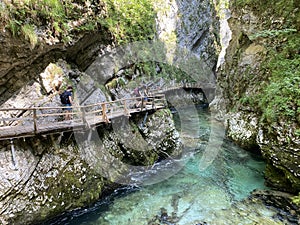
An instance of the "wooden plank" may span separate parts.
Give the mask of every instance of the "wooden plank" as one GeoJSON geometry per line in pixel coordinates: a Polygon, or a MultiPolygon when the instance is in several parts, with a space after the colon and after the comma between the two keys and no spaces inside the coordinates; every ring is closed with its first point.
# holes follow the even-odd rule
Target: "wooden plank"
{"type": "Polygon", "coordinates": [[[59,121],[50,123],[45,121],[44,125],[42,120],[38,122],[37,118],[60,116],[65,115],[65,113],[46,113],[37,114],[36,112],[39,110],[55,110],[65,108],[63,107],[45,107],[23,108],[16,108],[0,109],[0,111],[21,110],[29,110],[33,112],[33,116],[31,112],[29,119],[25,117],[15,118],[8,118],[11,120],[32,120],[35,124],[12,126],[0,127],[0,140],[3,140],[16,137],[18,138],[23,137],[28,137],[33,136],[39,134],[48,134],[62,132],[72,130],[76,130],[85,129],[86,127],[95,126],[108,121],[108,119],[112,119],[123,116],[129,116],[134,113],[137,113],[165,107],[165,96],[162,92],[162,94],[157,94],[149,97],[149,102],[145,102],[144,106],[140,108],[136,108],[132,109],[127,107],[127,101],[143,100],[143,98],[139,97],[123,99],[118,100],[109,102],[103,102],[90,105],[82,106],[76,106],[71,108],[79,108],[83,110],[89,107],[102,106],[101,109],[94,110],[85,112],[85,116],[81,111],[76,112],[72,112],[72,115],[80,115],[79,119],[76,119],[68,121],[59,121]],[[94,115],[103,111],[102,115],[94,115]],[[84,116],[84,120],[81,118],[84,116]],[[110,105],[109,107],[106,105],[110,105]]]}

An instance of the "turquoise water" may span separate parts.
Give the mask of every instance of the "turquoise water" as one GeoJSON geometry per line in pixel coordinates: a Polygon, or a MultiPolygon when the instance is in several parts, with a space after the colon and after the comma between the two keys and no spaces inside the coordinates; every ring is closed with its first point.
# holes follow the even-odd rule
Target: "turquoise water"
{"type": "MultiPolygon", "coordinates": [[[[182,159],[184,166],[179,172],[161,182],[141,187],[133,186],[121,188],[105,198],[89,209],[77,212],[65,219],[61,224],[84,225],[160,225],[165,224],[169,225],[230,224],[239,224],[243,225],[254,224],[289,224],[277,219],[275,210],[269,208],[258,202],[248,200],[251,191],[258,189],[265,189],[263,174],[265,164],[261,158],[243,150],[227,140],[223,140],[214,159],[211,164],[203,169],[200,164],[211,136],[211,128],[208,115],[200,111],[199,115],[187,117],[193,122],[184,131],[182,128],[186,122],[178,117],[178,128],[188,150],[186,155],[182,159]],[[199,118],[199,123],[195,122],[199,118]]],[[[161,164],[154,168],[159,172],[161,164]]]]}

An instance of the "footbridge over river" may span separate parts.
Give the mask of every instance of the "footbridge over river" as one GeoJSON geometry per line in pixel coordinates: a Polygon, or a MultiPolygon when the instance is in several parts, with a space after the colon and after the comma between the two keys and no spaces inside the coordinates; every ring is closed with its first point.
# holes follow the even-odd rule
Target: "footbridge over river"
{"type": "Polygon", "coordinates": [[[167,107],[167,101],[165,93],[182,89],[192,88],[197,89],[202,89],[201,85],[197,84],[182,84],[173,87],[152,91],[152,95],[145,102],[143,97],[127,98],[115,100],[116,101],[103,102],[87,105],[73,105],[71,114],[72,118],[71,120],[63,120],[66,113],[63,107],[42,107],[20,108],[1,108],[0,113],[2,117],[0,120],[0,140],[28,137],[32,137],[36,135],[45,135],[59,133],[69,131],[76,131],[96,127],[104,123],[110,123],[112,119],[124,116],[129,117],[133,114],[148,111],[160,109],[167,107]],[[140,107],[135,107],[136,103],[139,103],[140,107]]]}
{"type": "Polygon", "coordinates": [[[63,107],[43,107],[21,108],[4,108],[0,109],[0,113],[4,111],[4,115],[18,115],[20,116],[11,117],[7,116],[2,118],[0,122],[1,123],[0,132],[0,140],[27,137],[31,137],[37,135],[44,135],[58,133],[66,131],[79,130],[98,126],[103,123],[110,123],[112,119],[123,116],[131,117],[131,114],[160,109],[165,108],[167,104],[164,94],[157,94],[152,96],[148,97],[148,101],[144,101],[144,98],[127,98],[114,101],[79,106],[73,105],[72,110],[69,114],[71,114],[72,118],[71,120],[63,120],[66,113],[63,107]],[[134,105],[139,102],[140,102],[141,107],[134,107],[134,105]]]}

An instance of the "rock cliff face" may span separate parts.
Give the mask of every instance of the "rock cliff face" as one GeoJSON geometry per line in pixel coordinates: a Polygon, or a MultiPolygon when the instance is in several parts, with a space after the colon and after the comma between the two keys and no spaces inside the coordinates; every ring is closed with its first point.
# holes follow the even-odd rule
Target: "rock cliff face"
{"type": "Polygon", "coordinates": [[[300,151],[300,139],[298,131],[300,127],[299,116],[299,105],[293,100],[297,95],[300,86],[294,85],[295,82],[299,84],[299,50],[296,46],[299,41],[299,5],[297,1],[286,4],[282,1],[276,3],[269,1],[262,3],[255,1],[234,1],[230,4],[231,17],[228,21],[232,34],[232,38],[226,51],[225,63],[218,69],[219,99],[224,99],[214,108],[223,111],[219,115],[224,119],[228,128],[228,136],[245,148],[255,151],[259,149],[267,161],[266,178],[269,185],[288,192],[296,193],[300,191],[300,168],[299,163],[300,151]],[[298,61],[294,66],[293,61],[298,61]]]}
{"type": "MultiPolygon", "coordinates": [[[[214,5],[212,1],[197,1],[175,0],[177,1],[168,0],[156,5],[156,9],[158,14],[157,23],[157,32],[158,38],[164,42],[169,50],[170,53],[175,53],[175,57],[172,60],[176,61],[176,57],[180,59],[181,55],[176,55],[175,48],[181,48],[188,52],[197,56],[205,64],[202,73],[204,72],[207,77],[213,76],[213,81],[215,79],[214,75],[219,51],[219,21],[217,17],[214,5]]],[[[200,74],[189,74],[196,77],[200,74]]],[[[178,53],[181,54],[185,52],[181,51],[178,53]]]]}
{"type": "Polygon", "coordinates": [[[17,1],[2,1],[0,4],[1,15],[0,24],[0,42],[2,47],[0,50],[0,62],[1,66],[0,73],[0,105],[17,92],[27,83],[39,79],[39,75],[51,62],[55,62],[59,59],[64,59],[71,63],[75,64],[79,69],[84,70],[96,56],[103,47],[112,43],[111,33],[105,28],[97,23],[96,19],[102,17],[107,13],[104,8],[102,2],[94,2],[93,4],[83,1],[62,3],[58,1],[41,3],[37,1],[29,2],[17,1]],[[94,31],[85,25],[94,19],[94,31]]]}
{"type": "Polygon", "coordinates": [[[35,79],[39,79],[39,75],[49,64],[57,61],[60,59],[64,59],[70,63],[74,63],[76,65],[82,70],[86,69],[91,62],[98,54],[99,50],[106,45],[111,44],[111,39],[106,31],[101,31],[91,34],[81,34],[77,41],[72,45],[67,46],[61,43],[50,45],[43,43],[33,49],[32,49],[27,41],[19,37],[13,37],[7,30],[6,32],[0,31],[0,38],[1,46],[6,46],[0,49],[0,62],[1,66],[0,75],[0,96],[1,94],[0,104],[4,103],[7,99],[20,90],[20,88],[29,82],[35,79]]]}

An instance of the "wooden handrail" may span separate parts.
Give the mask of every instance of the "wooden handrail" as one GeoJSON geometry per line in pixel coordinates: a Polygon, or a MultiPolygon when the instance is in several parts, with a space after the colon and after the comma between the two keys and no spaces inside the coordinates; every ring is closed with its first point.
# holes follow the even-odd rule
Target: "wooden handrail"
{"type": "MultiPolygon", "coordinates": [[[[40,107],[22,108],[0,108],[0,111],[19,111],[26,110],[24,111],[33,110],[48,110],[63,109],[66,107],[64,106],[57,106],[55,107],[40,107]]],[[[103,103],[107,104],[111,104],[121,102],[125,100],[141,100],[141,97],[134,97],[132,98],[120,99],[112,101],[106,102],[97,103],[86,105],[76,106],[78,105],[72,105],[72,108],[76,108],[80,109],[81,108],[85,108],[97,106],[101,105],[103,103]]],[[[159,96],[159,93],[158,95],[152,96],[148,97],[150,98],[153,98],[157,96],[159,96]]]]}
{"type": "MultiPolygon", "coordinates": [[[[92,115],[102,115],[103,121],[109,122],[107,112],[110,111],[110,116],[114,112],[119,112],[117,111],[123,112],[126,116],[130,116],[130,113],[128,103],[136,101],[142,102],[142,107],[144,104],[144,97],[130,97],[132,98],[120,99],[116,100],[107,102],[102,102],[86,105],[79,106],[75,105],[72,106],[73,111],[69,114],[74,116],[75,115],[82,119],[82,121],[86,122],[86,117],[92,115]]],[[[33,121],[34,133],[38,131],[39,118],[51,117],[56,116],[64,116],[66,112],[57,112],[57,110],[62,110],[66,107],[62,106],[57,107],[42,107],[20,108],[1,108],[0,112],[19,111],[29,111],[26,116],[17,118],[9,117],[11,118],[5,117],[1,119],[0,118],[0,122],[11,121],[15,122],[18,124],[24,121],[29,120],[33,121]],[[47,111],[47,113],[42,113],[43,109],[47,111]]],[[[165,94],[158,94],[147,97],[151,103],[152,101],[151,108],[155,109],[155,104],[160,103],[165,103],[165,94]]],[[[3,123],[4,127],[7,126],[3,123]]],[[[143,107],[140,108],[143,110],[143,107]]]]}
{"type": "Polygon", "coordinates": [[[72,105],[72,111],[68,114],[73,115],[73,119],[72,123],[57,120],[56,116],[65,116],[67,112],[63,112],[65,106],[47,107],[7,108],[0,108],[0,112],[5,112],[0,120],[0,140],[8,139],[16,137],[24,137],[33,136],[39,133],[45,134],[46,133],[50,133],[61,132],[65,130],[70,130],[70,126],[74,130],[82,129],[86,127],[98,126],[101,122],[110,123],[110,119],[124,115],[129,116],[133,113],[154,109],[162,108],[167,106],[167,102],[164,94],[169,90],[178,88],[191,87],[192,85],[183,84],[176,87],[156,91],[158,92],[152,91],[152,95],[148,96],[148,100],[145,105],[144,96],[138,97],[133,97],[105,102],[98,102],[93,104],[83,105],[72,105]],[[137,101],[142,103],[141,108],[131,108],[137,101]]]}

